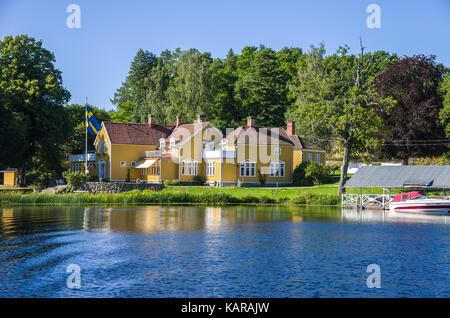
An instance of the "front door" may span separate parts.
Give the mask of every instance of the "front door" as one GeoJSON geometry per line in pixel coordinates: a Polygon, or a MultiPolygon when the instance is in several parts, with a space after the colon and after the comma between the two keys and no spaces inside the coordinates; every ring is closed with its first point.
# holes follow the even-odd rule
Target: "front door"
{"type": "Polygon", "coordinates": [[[103,159],[98,162],[99,168],[99,178],[105,179],[106,169],[106,165],[103,159]]]}

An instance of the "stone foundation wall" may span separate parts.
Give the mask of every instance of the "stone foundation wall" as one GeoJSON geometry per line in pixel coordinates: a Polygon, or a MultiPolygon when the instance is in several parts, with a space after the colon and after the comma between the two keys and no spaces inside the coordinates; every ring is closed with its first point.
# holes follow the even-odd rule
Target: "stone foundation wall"
{"type": "Polygon", "coordinates": [[[87,191],[91,193],[117,193],[130,191],[135,190],[148,190],[159,191],[163,189],[165,185],[161,184],[139,183],[117,182],[87,182],[83,184],[82,189],[83,191],[87,191]]]}

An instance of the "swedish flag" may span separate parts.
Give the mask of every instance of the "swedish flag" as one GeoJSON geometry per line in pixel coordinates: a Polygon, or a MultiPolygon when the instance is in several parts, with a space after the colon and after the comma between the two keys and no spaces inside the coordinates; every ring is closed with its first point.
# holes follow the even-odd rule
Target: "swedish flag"
{"type": "Polygon", "coordinates": [[[85,111],[85,118],[86,118],[85,122],[87,129],[92,135],[96,136],[100,130],[101,129],[101,125],[99,123],[96,119],[89,107],[86,104],[85,111]]]}

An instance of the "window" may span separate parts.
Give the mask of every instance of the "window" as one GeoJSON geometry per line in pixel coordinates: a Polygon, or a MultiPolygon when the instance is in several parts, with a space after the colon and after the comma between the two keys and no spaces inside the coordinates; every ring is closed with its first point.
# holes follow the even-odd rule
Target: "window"
{"type": "Polygon", "coordinates": [[[107,153],[108,151],[108,146],[106,140],[103,141],[104,145],[104,153],[107,153]]]}
{"type": "Polygon", "coordinates": [[[307,156],[307,161],[312,161],[312,154],[308,153],[307,156]]]}
{"type": "Polygon", "coordinates": [[[121,161],[120,164],[121,167],[126,167],[126,161],[121,161]]]}
{"type": "Polygon", "coordinates": [[[72,172],[76,172],[81,171],[81,163],[74,163],[76,164],[72,164],[72,172]]]}
{"type": "Polygon", "coordinates": [[[316,154],[315,157],[315,159],[316,163],[320,164],[321,161],[320,154],[316,154]]]}
{"type": "Polygon", "coordinates": [[[160,173],[160,169],[159,164],[155,164],[151,166],[151,175],[159,175],[160,173]]]}
{"type": "Polygon", "coordinates": [[[131,168],[135,168],[136,166],[136,161],[131,161],[131,168]]]}
{"type": "Polygon", "coordinates": [[[181,170],[181,174],[187,176],[196,176],[197,174],[198,165],[197,161],[189,160],[184,160],[183,162],[182,160],[181,170]]]}
{"type": "Polygon", "coordinates": [[[226,151],[228,147],[227,148],[228,144],[228,141],[225,139],[224,138],[221,142],[222,146],[222,150],[225,151],[226,151]]]}
{"type": "Polygon", "coordinates": [[[281,153],[281,148],[274,148],[274,154],[276,155],[280,155],[281,153]]]}
{"type": "Polygon", "coordinates": [[[96,167],[96,163],[95,162],[93,163],[88,163],[88,167],[92,168],[95,167],[96,167]]]}
{"type": "Polygon", "coordinates": [[[97,146],[98,154],[100,154],[102,150],[102,142],[100,139],[98,142],[98,148],[97,146]]]}
{"type": "Polygon", "coordinates": [[[256,174],[256,163],[254,162],[246,161],[242,161],[240,164],[240,176],[247,177],[254,177],[256,174]]]}
{"type": "Polygon", "coordinates": [[[285,175],[285,163],[283,162],[271,162],[270,165],[271,177],[284,177],[285,175]]]}
{"type": "Polygon", "coordinates": [[[208,151],[213,150],[214,150],[214,142],[206,142],[204,145],[204,149],[208,151]]]}
{"type": "Polygon", "coordinates": [[[141,176],[147,176],[148,174],[148,168],[142,168],[141,171],[141,176]]]}
{"type": "Polygon", "coordinates": [[[210,136],[211,132],[211,128],[206,128],[206,134],[209,134],[210,136]]]}
{"type": "Polygon", "coordinates": [[[160,150],[164,150],[165,146],[165,142],[164,139],[160,139],[160,150]]]}
{"type": "Polygon", "coordinates": [[[172,138],[170,140],[169,148],[172,150],[175,146],[175,140],[176,139],[172,138]]]}
{"type": "Polygon", "coordinates": [[[206,175],[209,176],[215,176],[215,161],[208,161],[206,167],[206,175]]]}

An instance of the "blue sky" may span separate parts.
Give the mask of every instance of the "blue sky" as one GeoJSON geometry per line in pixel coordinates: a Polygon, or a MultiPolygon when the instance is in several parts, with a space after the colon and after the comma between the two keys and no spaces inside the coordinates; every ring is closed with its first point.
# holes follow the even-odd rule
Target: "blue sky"
{"type": "Polygon", "coordinates": [[[211,52],[213,57],[224,57],[231,47],[237,54],[244,46],[263,44],[276,50],[286,46],[307,49],[312,44],[316,45],[323,40],[328,53],[333,53],[339,45],[348,44],[356,53],[360,35],[369,51],[384,50],[401,55],[432,54],[437,55],[437,61],[450,68],[450,0],[412,1],[349,0],[333,1],[254,0],[200,1],[162,1],[144,0],[116,1],[92,0],[0,0],[0,36],[27,34],[43,41],[45,47],[55,54],[57,67],[63,72],[64,85],[72,94],[71,103],[84,104],[85,97],[89,97],[89,103],[106,109],[113,108],[109,100],[126,76],[132,59],[139,47],[158,54],[165,49],[173,50],[178,47],[182,49],[196,48],[202,51],[211,52]],[[381,29],[369,29],[366,25],[367,14],[366,9],[370,3],[378,4],[381,9],[381,29]],[[73,3],[81,7],[81,29],[70,29],[66,26],[67,6],[73,3]]]}

